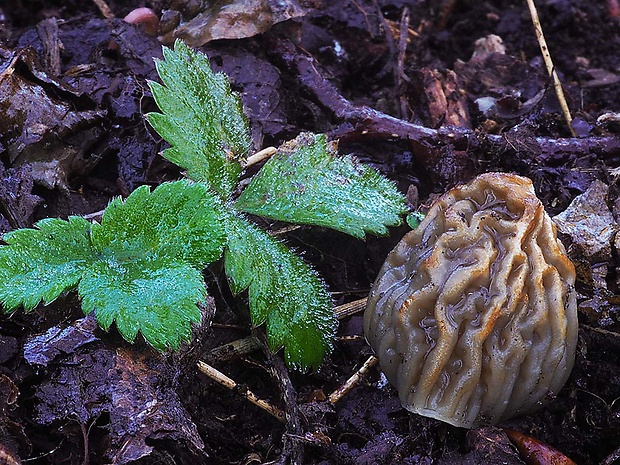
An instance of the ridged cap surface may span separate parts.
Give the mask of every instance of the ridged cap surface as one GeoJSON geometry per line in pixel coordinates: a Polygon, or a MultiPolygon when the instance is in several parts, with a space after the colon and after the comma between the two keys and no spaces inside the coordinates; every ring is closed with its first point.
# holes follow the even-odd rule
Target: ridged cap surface
{"type": "Polygon", "coordinates": [[[467,428],[497,423],[517,415],[535,410],[562,388],[573,367],[577,337],[577,316],[574,267],[557,237],[555,227],[536,196],[530,179],[503,173],[485,173],[468,184],[454,188],[436,201],[417,229],[407,234],[389,255],[372,289],[364,317],[364,330],[386,376],[397,389],[403,406],[413,412],[467,428]]]}

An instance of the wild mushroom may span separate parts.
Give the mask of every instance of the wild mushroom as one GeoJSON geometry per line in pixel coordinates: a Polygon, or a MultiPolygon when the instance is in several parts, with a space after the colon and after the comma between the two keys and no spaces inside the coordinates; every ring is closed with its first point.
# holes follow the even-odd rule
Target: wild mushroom
{"type": "Polygon", "coordinates": [[[562,388],[573,367],[577,336],[577,318],[574,267],[557,237],[555,227],[536,196],[530,179],[504,173],[488,173],[479,176],[469,184],[456,187],[437,200],[417,229],[408,233],[388,256],[371,291],[364,317],[364,330],[387,378],[398,390],[401,402],[407,410],[463,427],[472,428],[482,424],[493,424],[536,409],[562,388]]]}

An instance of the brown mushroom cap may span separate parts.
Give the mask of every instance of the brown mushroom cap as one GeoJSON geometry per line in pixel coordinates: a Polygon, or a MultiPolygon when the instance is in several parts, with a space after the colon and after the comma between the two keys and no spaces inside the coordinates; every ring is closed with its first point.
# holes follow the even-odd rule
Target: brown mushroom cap
{"type": "Polygon", "coordinates": [[[364,317],[364,331],[387,378],[398,390],[401,402],[407,410],[463,427],[472,428],[482,424],[494,424],[520,414],[533,411],[561,389],[569,375],[574,362],[577,334],[577,317],[574,267],[557,237],[555,227],[535,194],[531,180],[523,177],[500,173],[487,173],[477,177],[469,184],[456,187],[437,200],[417,229],[408,233],[388,256],[371,291],[364,317]]]}

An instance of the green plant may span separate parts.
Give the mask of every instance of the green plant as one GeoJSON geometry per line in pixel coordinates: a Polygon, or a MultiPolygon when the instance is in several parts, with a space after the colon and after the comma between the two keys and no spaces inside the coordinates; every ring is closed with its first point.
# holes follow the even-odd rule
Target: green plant
{"type": "Polygon", "coordinates": [[[224,255],[225,271],[235,294],[247,290],[252,324],[266,326],[267,339],[273,351],[283,347],[288,366],[303,369],[318,367],[332,346],[336,322],[329,293],[315,271],[283,244],[245,218],[247,213],[283,221],[322,226],[363,238],[366,233],[385,234],[387,226],[399,224],[406,209],[404,199],[389,180],[350,157],[336,155],[336,147],[322,135],[303,134],[281,147],[238,196],[234,195],[250,145],[249,129],[238,96],[231,91],[226,75],[213,73],[206,56],[177,41],[173,51],[164,47],[164,60],[155,63],[163,84],[149,83],[161,112],[146,115],[151,126],[171,145],[162,155],[184,169],[188,179],[163,184],[151,191],[143,185],[123,201],[115,198],[105,210],[100,224],[78,217],[39,220],[34,229],[17,230],[4,235],[5,245],[0,246],[0,300],[8,313],[23,305],[27,312],[42,302],[46,305],[76,286],[85,314],[94,311],[99,324],[107,330],[114,321],[122,337],[132,342],[139,331],[155,349],[176,348],[191,337],[191,324],[200,321],[199,304],[205,301],[206,292],[201,270],[224,255]]]}

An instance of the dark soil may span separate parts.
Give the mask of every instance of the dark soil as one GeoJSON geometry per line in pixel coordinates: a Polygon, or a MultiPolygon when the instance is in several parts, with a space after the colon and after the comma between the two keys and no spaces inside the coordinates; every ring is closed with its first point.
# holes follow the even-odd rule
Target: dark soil
{"type": "MultiPolygon", "coordinates": [[[[157,463],[252,464],[257,463],[357,464],[398,463],[408,464],[525,463],[502,429],[508,427],[553,446],[579,464],[610,464],[620,460],[620,276],[618,250],[610,246],[604,254],[587,259],[577,247],[568,247],[579,269],[580,332],[576,365],[564,389],[539,412],[496,426],[467,431],[402,410],[394,389],[385,385],[376,368],[334,406],[325,400],[372,355],[362,337],[361,312],[341,320],[334,352],[318,373],[287,375],[280,358],[259,350],[231,359],[213,359],[211,349],[249,335],[244,296],[231,296],[221,269],[214,265],[205,274],[217,310],[211,327],[197,328],[195,343],[176,354],[159,356],[141,342],[129,346],[112,330],[107,334],[82,315],[77,298],[72,294],[32,313],[0,317],[0,464],[20,457],[30,463],[157,463]],[[228,391],[197,371],[196,360],[207,360],[242,386],[228,391]],[[240,395],[246,387],[288,413],[286,425],[250,403],[240,395]]],[[[201,47],[217,70],[225,71],[243,98],[256,149],[278,145],[303,131],[324,132],[340,140],[340,152],[353,154],[393,178],[415,207],[425,208],[438,193],[483,171],[509,171],[530,177],[550,214],[560,213],[597,179],[609,186],[607,207],[619,220],[620,110],[620,9],[616,0],[538,0],[540,18],[572,112],[577,137],[571,136],[546,73],[525,2],[388,0],[306,1],[307,15],[276,24],[261,34],[249,38],[214,40],[201,47]],[[472,58],[476,41],[491,34],[502,37],[507,53],[482,52],[472,58]]],[[[156,109],[146,81],[157,79],[152,58],[161,57],[161,41],[120,19],[104,19],[93,1],[22,1],[0,3],[0,225],[3,232],[49,217],[88,214],[101,210],[113,196],[126,195],[137,186],[179,178],[181,172],[158,154],[166,145],[147,125],[142,114],[156,109]]],[[[365,297],[384,258],[407,229],[404,225],[385,237],[359,241],[338,233],[303,226],[284,236],[323,276],[338,305],[365,297]]],[[[181,11],[184,21],[196,16],[201,1],[108,2],[117,18],[140,6],[181,11]]],[[[252,20],[247,14],[235,28],[252,20]]]]}

